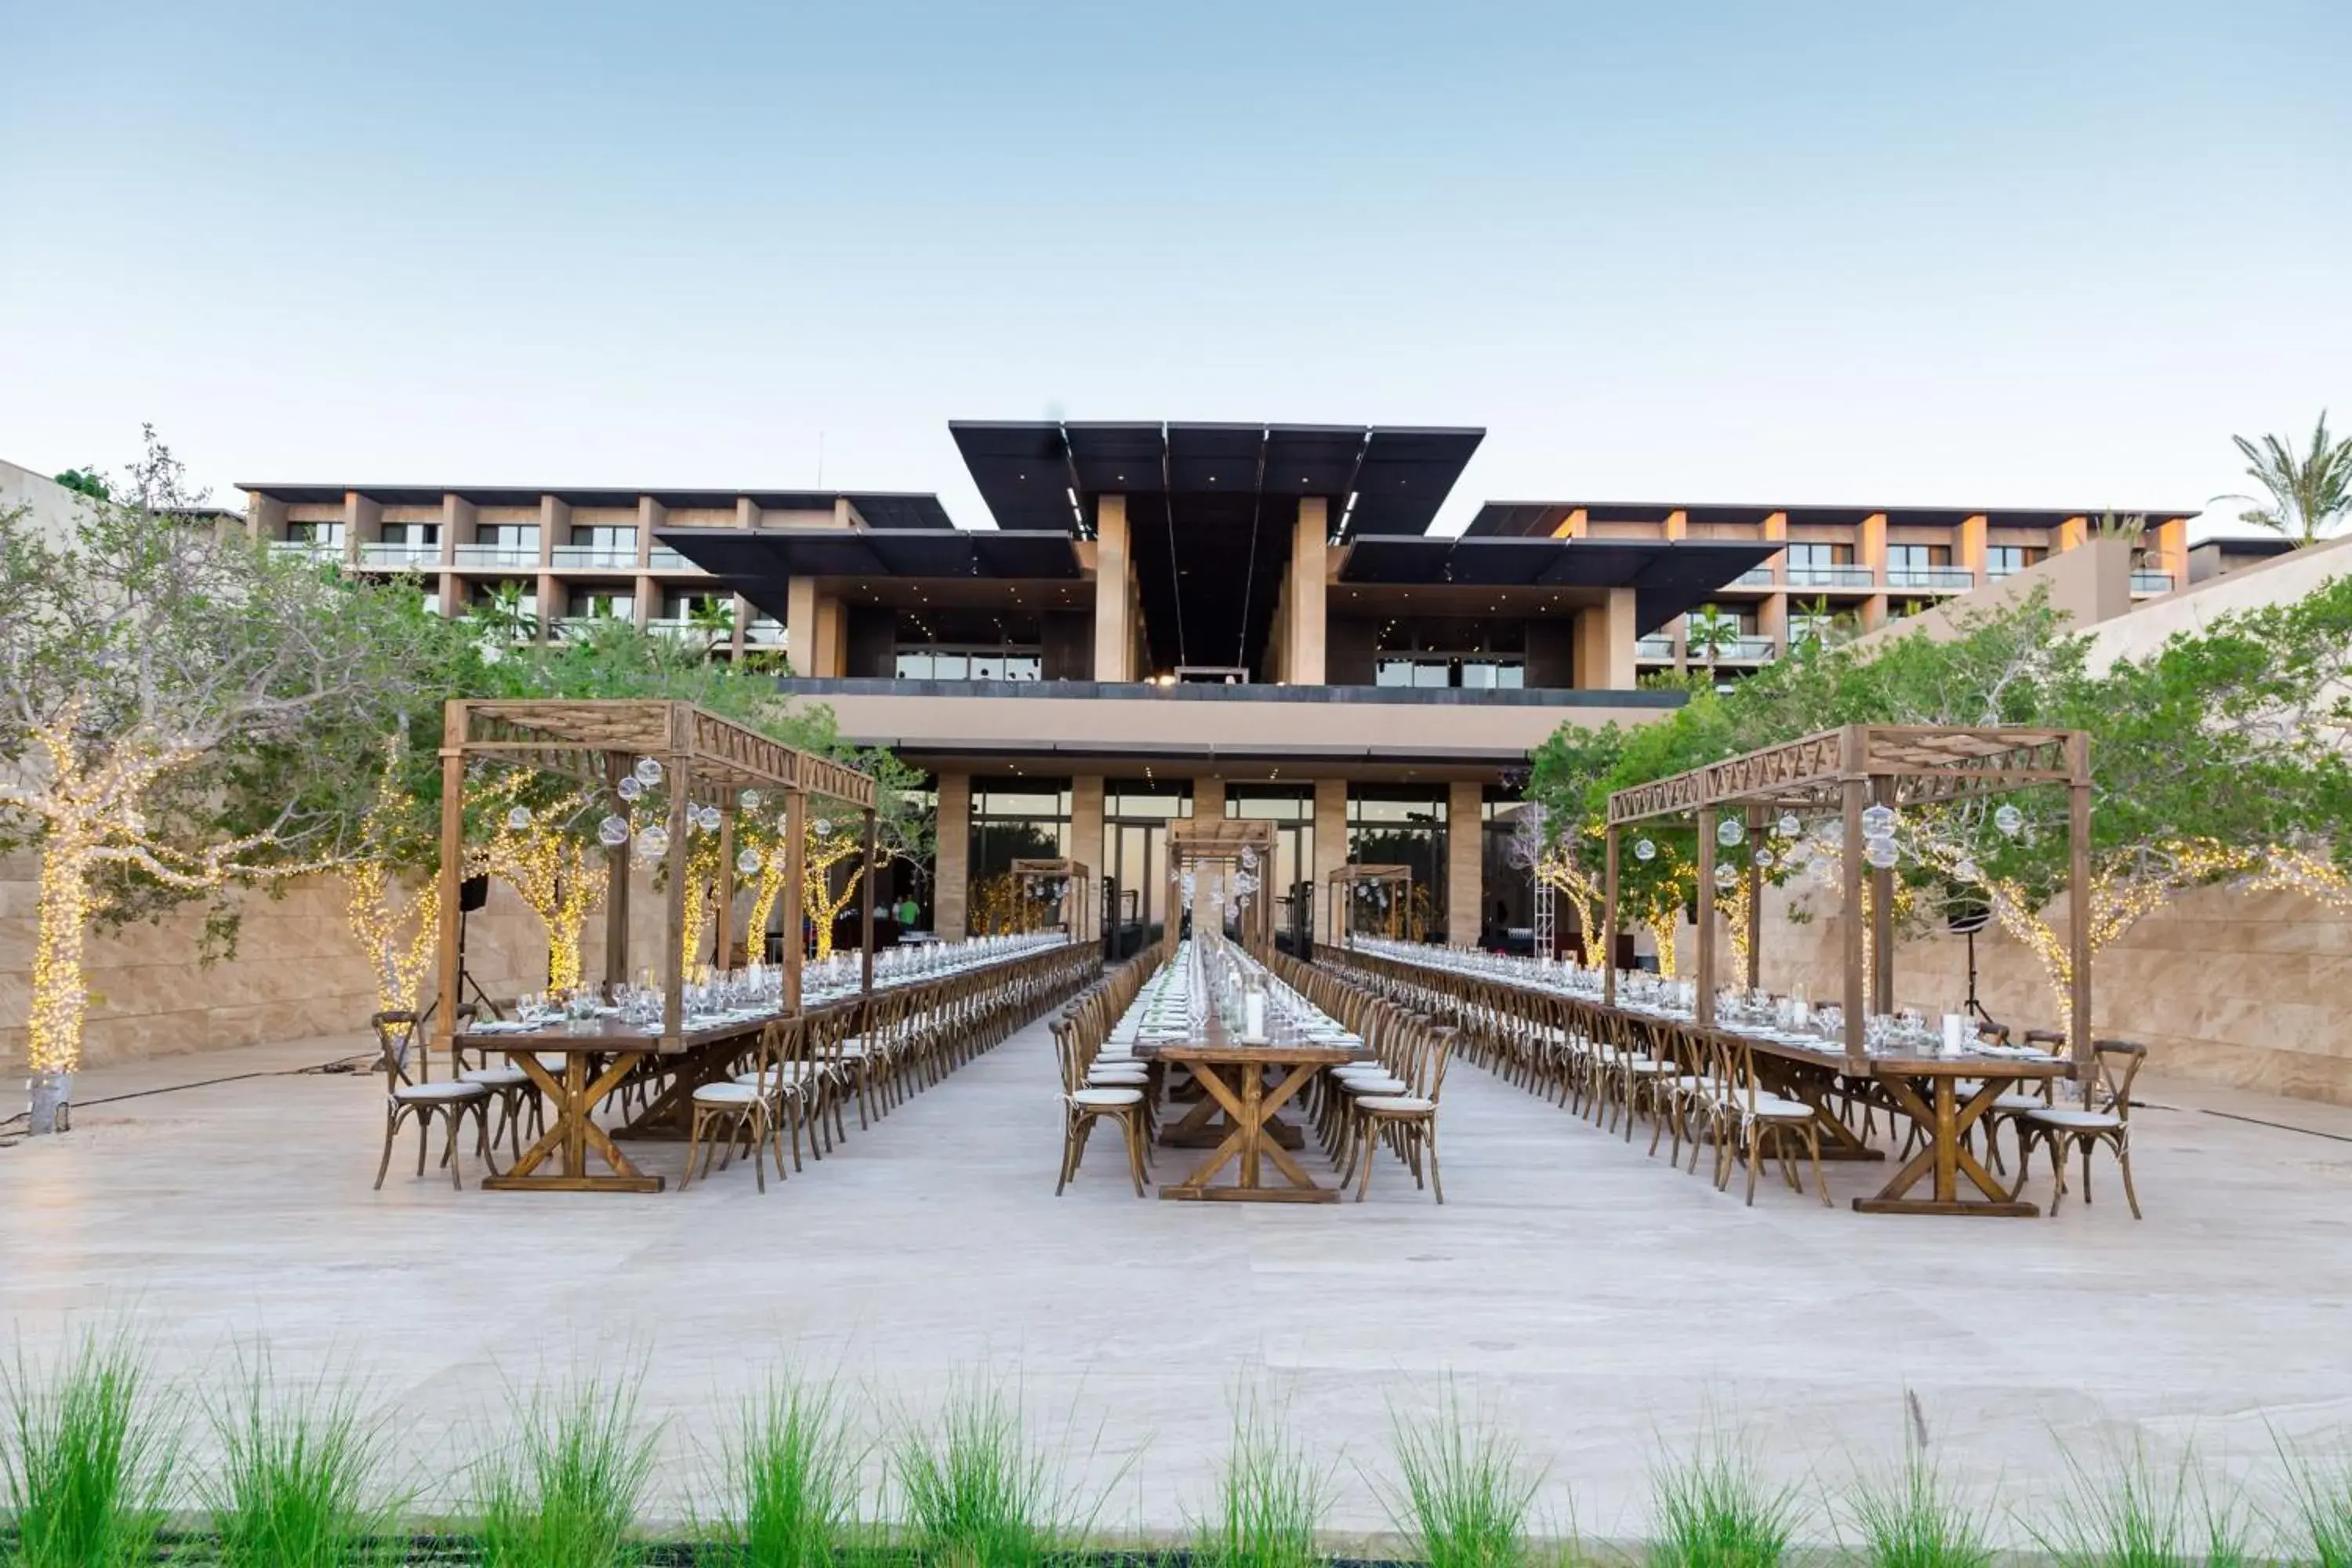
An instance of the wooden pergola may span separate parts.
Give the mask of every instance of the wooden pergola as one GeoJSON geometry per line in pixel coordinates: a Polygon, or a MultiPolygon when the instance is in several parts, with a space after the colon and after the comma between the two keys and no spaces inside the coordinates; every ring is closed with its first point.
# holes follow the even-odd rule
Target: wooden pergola
{"type": "Polygon", "coordinates": [[[1391,915],[1389,936],[1392,939],[1400,934],[1400,923],[1410,919],[1412,876],[1411,866],[1401,863],[1344,863],[1326,874],[1326,913],[1329,928],[1344,948],[1352,937],[1353,895],[1359,887],[1392,889],[1389,905],[1391,915]]]}
{"type": "Polygon", "coordinates": [[[1027,886],[1042,881],[1061,883],[1064,887],[1058,900],[1065,927],[1073,942],[1091,940],[1095,933],[1088,915],[1091,872],[1086,864],[1069,858],[1013,858],[1009,867],[1010,873],[1027,886]]]}
{"type": "MultiPolygon", "coordinates": [[[[689,703],[670,700],[577,700],[483,701],[452,700],[445,705],[441,834],[439,963],[436,1044],[447,1050],[457,1014],[459,977],[459,886],[463,874],[465,796],[469,763],[479,759],[563,775],[604,791],[614,811],[626,812],[618,786],[641,757],[661,763],[672,871],[667,882],[660,973],[665,999],[662,1045],[676,1049],[681,1034],[686,860],[690,809],[713,805],[720,815],[717,947],[722,960],[732,950],[735,821],[744,790],[779,791],[783,799],[786,920],[782,1005],[788,1014],[800,1006],[803,953],[798,928],[803,903],[806,811],[811,795],[840,800],[863,812],[866,852],[862,910],[865,990],[872,990],[877,790],[873,778],[851,767],[781,742],[689,703]]],[[[629,845],[610,846],[604,972],[608,984],[626,979],[629,845]]]]}
{"type": "MultiPolygon", "coordinates": [[[[1864,813],[1868,805],[1928,805],[2042,785],[2064,785],[2070,795],[2069,947],[2071,972],[2071,1051],[2078,1077],[2092,1071],[2089,920],[2091,773],[2087,733],[2078,731],[2029,728],[1849,725],[1619,792],[1610,796],[1606,837],[1604,932],[1616,932],[1622,830],[1658,817],[1693,817],[1696,829],[1698,908],[1696,1007],[1701,1027],[1714,1024],[1717,953],[1713,904],[1717,823],[1725,811],[1743,813],[1748,898],[1748,986],[1759,984],[1761,878],[1751,850],[1769,812],[1840,811],[1843,960],[1843,1013],[1847,1059],[1857,1074],[1866,1071],[1865,1003],[1882,1014],[1892,1008],[1894,996],[1894,869],[1871,868],[1873,945],[1866,965],[1862,919],[1864,813]]],[[[1615,967],[1605,965],[1604,1000],[1614,1004],[1615,967]]]]}
{"type": "MultiPolygon", "coordinates": [[[[1181,881],[1186,870],[1196,874],[1195,914],[1209,906],[1205,888],[1198,887],[1197,875],[1205,869],[1223,882],[1247,867],[1258,883],[1248,902],[1249,912],[1242,927],[1244,944],[1256,947],[1271,942],[1273,936],[1272,899],[1269,889],[1275,857],[1275,828],[1270,819],[1209,817],[1173,820],[1169,826],[1167,843],[1168,909],[1172,912],[1181,908],[1181,881]]],[[[1173,917],[1167,923],[1171,934],[1179,923],[1173,917]]]]}

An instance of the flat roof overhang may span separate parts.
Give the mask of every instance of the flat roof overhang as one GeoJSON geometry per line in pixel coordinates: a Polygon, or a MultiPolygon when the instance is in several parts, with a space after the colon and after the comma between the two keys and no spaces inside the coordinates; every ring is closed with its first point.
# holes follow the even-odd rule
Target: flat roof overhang
{"type": "Polygon", "coordinates": [[[1416,587],[1447,585],[1505,588],[1632,588],[1636,594],[1636,636],[1646,635],[1709,599],[1739,575],[1767,561],[1782,547],[1779,542],[1561,540],[1546,537],[1427,538],[1363,538],[1350,547],[1338,581],[1343,584],[1416,587]]]}
{"type": "MultiPolygon", "coordinates": [[[[1670,514],[1680,512],[1688,525],[1761,525],[1769,516],[1781,515],[1790,526],[1856,526],[1873,516],[1885,516],[1890,527],[1922,526],[1956,527],[1972,518],[1984,517],[1990,527],[2055,528],[2071,519],[2100,517],[2107,507],[2049,509],[1744,503],[1690,503],[1649,501],[1563,500],[1559,501],[1487,501],[1465,531],[1464,538],[1557,538],[1580,512],[1589,525],[1620,523],[1664,524],[1670,514]]],[[[2198,509],[2116,509],[2119,514],[2145,516],[2151,525],[2196,517],[2198,509]]]]}
{"type": "Polygon", "coordinates": [[[824,527],[771,529],[698,528],[656,529],[654,538],[708,572],[725,587],[779,618],[784,617],[790,580],[794,577],[852,579],[898,578],[944,581],[1077,581],[1083,574],[1076,542],[1067,532],[977,531],[877,531],[824,527]]]}
{"type": "Polygon", "coordinates": [[[475,505],[511,506],[532,505],[551,497],[570,506],[583,508],[635,508],[646,498],[665,508],[678,510],[731,510],[744,499],[764,510],[831,511],[845,500],[866,525],[880,531],[948,531],[953,524],[936,494],[911,492],[860,492],[757,489],[647,489],[390,484],[349,484],[237,482],[236,489],[289,504],[339,504],[352,492],[382,505],[418,506],[439,505],[451,494],[475,505]]]}

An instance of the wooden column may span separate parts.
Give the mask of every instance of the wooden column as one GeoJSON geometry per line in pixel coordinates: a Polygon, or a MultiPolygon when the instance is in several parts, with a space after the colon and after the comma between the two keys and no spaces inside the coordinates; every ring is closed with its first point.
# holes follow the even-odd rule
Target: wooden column
{"type": "Polygon", "coordinates": [[[873,990],[875,932],[875,899],[877,870],[877,813],[871,806],[863,813],[863,865],[860,915],[861,942],[861,990],[869,995],[873,990]]]}
{"type": "MultiPolygon", "coordinates": [[[[604,950],[604,977],[608,985],[626,984],[629,976],[627,968],[630,876],[630,845],[625,838],[622,844],[606,847],[607,887],[604,950]]],[[[604,757],[604,773],[611,797],[604,804],[612,809],[620,780],[626,776],[632,764],[630,758],[614,752],[604,757]]]]}
{"type": "Polygon", "coordinates": [[[785,859],[783,896],[786,901],[782,948],[783,963],[782,1009],[787,1014],[796,1013],[801,1007],[803,973],[806,945],[803,932],[807,798],[804,791],[794,789],[786,791],[784,817],[785,859]]]}
{"type": "Polygon", "coordinates": [[[1747,858],[1745,875],[1748,896],[1746,942],[1745,985],[1751,993],[1760,988],[1760,930],[1764,877],[1755,857],[1762,843],[1765,815],[1762,807],[1750,805],[1746,812],[1747,837],[1744,847],[1747,858]]]}
{"type": "Polygon", "coordinates": [[[1604,972],[1604,1005],[1614,1005],[1616,986],[1615,942],[1618,917],[1621,831],[1613,823],[1605,831],[1604,906],[1598,940],[1601,963],[1604,972]]]}
{"type": "Polygon", "coordinates": [[[1697,832],[1696,961],[1696,1023],[1702,1028],[1712,1027],[1715,1022],[1716,936],[1715,884],[1717,812],[1713,805],[1700,806],[1696,816],[1697,832]]]}
{"type": "Polygon", "coordinates": [[[432,1042],[446,1051],[452,1048],[461,984],[460,906],[463,874],[463,806],[465,778],[464,743],[467,727],[467,703],[459,700],[445,703],[445,734],[440,754],[442,764],[442,789],[438,882],[438,961],[436,1025],[432,1042]]]}
{"type": "Polygon", "coordinates": [[[2070,791],[2069,952],[2071,973],[2070,1042],[2077,1079],[2087,1089],[2094,1070],[2092,1048],[2091,925],[2091,788],[2087,735],[2076,734],[2067,741],[2070,791]]]}
{"type": "Polygon", "coordinates": [[[715,916],[714,966],[722,971],[730,968],[734,930],[736,807],[731,804],[722,808],[719,834],[715,916]]]}
{"type": "MultiPolygon", "coordinates": [[[[1851,773],[1843,782],[1841,869],[1843,885],[1843,981],[1841,997],[1849,1068],[1858,1076],[1866,1072],[1864,912],[1863,904],[1862,814],[1864,807],[1865,780],[1851,773]]],[[[1848,763],[1858,765],[1859,737],[1850,729],[1845,738],[1848,763]]]]}
{"type": "MultiPolygon", "coordinates": [[[[1871,990],[1873,1012],[1883,1016],[1893,1013],[1895,1006],[1895,973],[1894,931],[1895,872],[1893,868],[1871,868],[1872,904],[1871,923],[1873,935],[1871,990]]],[[[1892,806],[1895,794],[1895,779],[1880,775],[1870,780],[1873,802],[1892,806]]]]}
{"type": "MultiPolygon", "coordinates": [[[[682,1005],[684,922],[690,829],[690,758],[680,749],[674,749],[665,760],[667,786],[669,792],[664,934],[659,972],[664,993],[663,1033],[667,1042],[674,1047],[682,1030],[682,1005]]],[[[673,745],[678,721],[673,717],[673,745]]]]}

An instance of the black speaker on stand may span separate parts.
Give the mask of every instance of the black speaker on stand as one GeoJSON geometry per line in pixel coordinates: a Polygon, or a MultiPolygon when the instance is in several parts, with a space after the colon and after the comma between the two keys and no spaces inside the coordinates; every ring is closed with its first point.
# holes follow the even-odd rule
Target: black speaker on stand
{"type": "MultiPolygon", "coordinates": [[[[480,1009],[494,1018],[503,1018],[503,1015],[471,975],[466,963],[467,941],[467,916],[488,906],[490,878],[483,874],[464,879],[459,885],[458,996],[462,999],[469,989],[480,1009]]],[[[419,1017],[418,1027],[420,1032],[437,1006],[437,995],[419,1017]]]]}
{"type": "Polygon", "coordinates": [[[1967,994],[1963,1012],[1973,1016],[1991,1029],[2000,1027],[1981,1005],[1978,995],[1978,968],[1975,947],[1975,935],[1990,922],[1990,907],[1979,900],[1963,900],[1953,904],[1947,914],[1949,929],[1964,935],[1967,946],[1967,994]]]}

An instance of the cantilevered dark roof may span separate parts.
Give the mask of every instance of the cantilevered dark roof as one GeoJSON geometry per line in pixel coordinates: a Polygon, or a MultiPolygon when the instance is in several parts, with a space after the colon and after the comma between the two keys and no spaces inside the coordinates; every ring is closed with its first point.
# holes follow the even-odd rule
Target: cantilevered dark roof
{"type": "Polygon", "coordinates": [[[1360,540],[1351,548],[1339,579],[1344,583],[1405,586],[1443,585],[1633,588],[1636,593],[1637,635],[1645,635],[1712,597],[1726,583],[1769,559],[1780,545],[1766,542],[1570,540],[1489,538],[1383,538],[1360,540]]]}
{"type": "MultiPolygon", "coordinates": [[[[1065,529],[1090,535],[1096,527],[1096,502],[1105,495],[1268,500],[1323,497],[1334,536],[1423,532],[1482,439],[1484,429],[1231,423],[954,421],[950,430],[1000,528],[1065,529]]],[[[1166,510],[1182,525],[1184,506],[1166,510]]]]}
{"type": "MultiPolygon", "coordinates": [[[[1663,523],[1671,512],[1681,511],[1689,525],[1738,524],[1759,525],[1771,514],[1784,514],[1790,526],[1858,525],[1870,517],[1884,514],[1890,526],[1957,526],[1972,517],[1984,516],[1990,527],[2053,528],[2073,518],[2099,518],[2107,508],[2041,509],[1831,505],[1591,501],[1489,501],[1483,506],[1465,531],[1465,537],[1554,537],[1577,510],[1585,512],[1588,525],[1623,522],[1663,523]]],[[[2198,509],[2117,509],[2119,514],[2144,516],[2151,524],[2195,517],[2198,509]]]]}
{"type": "Polygon", "coordinates": [[[878,530],[814,526],[783,528],[656,528],[654,536],[764,610],[782,617],[789,579],[795,576],[844,578],[1014,579],[1076,579],[1080,574],[1075,545],[1067,532],[1030,531],[878,530]]]}
{"type": "Polygon", "coordinates": [[[475,505],[532,506],[547,496],[578,508],[635,508],[644,497],[671,510],[733,509],[742,498],[764,510],[833,511],[837,500],[845,500],[872,528],[894,530],[945,530],[953,525],[936,495],[927,493],[757,489],[635,489],[602,488],[389,484],[291,484],[239,482],[236,489],[289,504],[337,504],[352,490],[378,504],[407,506],[437,505],[452,493],[475,505]]]}

